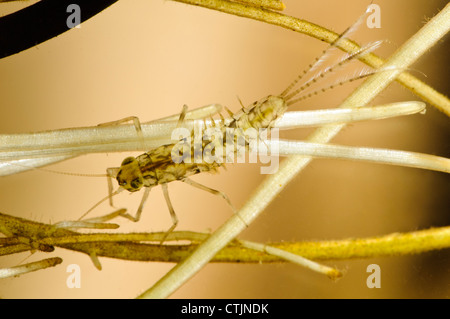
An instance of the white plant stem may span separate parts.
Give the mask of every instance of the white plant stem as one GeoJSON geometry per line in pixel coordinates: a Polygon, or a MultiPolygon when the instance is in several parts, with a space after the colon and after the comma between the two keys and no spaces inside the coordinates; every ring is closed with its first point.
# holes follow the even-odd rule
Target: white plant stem
{"type": "MultiPolygon", "coordinates": [[[[134,151],[147,151],[152,148],[162,145],[172,143],[171,136],[173,130],[177,124],[178,114],[158,120],[141,124],[143,138],[138,136],[135,125],[116,125],[87,127],[64,129],[33,133],[11,134],[0,135],[0,176],[8,175],[47,165],[88,153],[100,153],[134,151]]],[[[194,119],[216,114],[222,107],[216,103],[187,112],[185,125],[190,125],[194,119]]]]}
{"type": "MultiPolygon", "coordinates": [[[[9,175],[69,159],[84,154],[106,152],[145,151],[154,147],[175,142],[171,138],[171,134],[178,121],[179,115],[174,115],[160,120],[141,124],[144,141],[138,135],[136,129],[133,125],[116,125],[104,127],[99,126],[56,130],[44,132],[21,134],[9,134],[0,135],[0,176],[9,175]]],[[[349,109],[328,109],[312,111],[288,112],[276,123],[276,127],[283,129],[310,126],[315,126],[332,123],[348,123],[358,121],[380,119],[389,117],[413,114],[424,111],[426,105],[422,102],[413,101],[395,103],[367,108],[349,109]]],[[[191,128],[196,124],[188,119],[198,118],[206,115],[210,115],[221,110],[216,104],[189,111],[186,120],[183,125],[191,128]]],[[[211,126],[210,120],[205,121],[211,126]]],[[[220,125],[218,119],[215,124],[220,125]]]]}
{"type": "MultiPolygon", "coordinates": [[[[279,155],[299,155],[325,158],[346,159],[376,163],[418,168],[450,173],[450,159],[442,157],[426,154],[411,152],[386,149],[362,147],[354,147],[348,146],[297,141],[285,141],[281,140],[276,142],[279,155]]],[[[260,149],[266,149],[268,145],[271,148],[271,141],[266,141],[259,145],[260,149]]]]}
{"type": "Polygon", "coordinates": [[[414,114],[425,110],[425,103],[416,101],[409,101],[405,102],[401,102],[375,106],[371,107],[355,108],[348,108],[326,109],[310,111],[303,111],[287,112],[277,122],[275,127],[282,129],[291,128],[323,125],[327,124],[346,123],[368,120],[384,119],[390,117],[414,114]]]}

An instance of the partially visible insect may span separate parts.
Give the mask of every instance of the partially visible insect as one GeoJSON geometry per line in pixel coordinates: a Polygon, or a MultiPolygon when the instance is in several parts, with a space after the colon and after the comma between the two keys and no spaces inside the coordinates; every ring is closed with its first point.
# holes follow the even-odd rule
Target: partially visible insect
{"type": "MultiPolygon", "coordinates": [[[[194,161],[194,152],[191,152],[192,160],[177,163],[173,161],[172,152],[176,144],[166,144],[135,157],[128,157],[123,160],[120,167],[107,169],[109,189],[109,198],[121,191],[137,192],[144,188],[144,192],[139,206],[135,215],[123,214],[121,215],[135,222],[140,220],[141,214],[152,187],[161,185],[163,192],[172,220],[172,225],[169,229],[168,234],[176,227],[178,220],[169,197],[168,188],[168,183],[175,181],[181,181],[222,197],[233,207],[227,196],[221,192],[195,182],[188,177],[204,172],[216,171],[223,163],[217,162],[194,161]],[[119,185],[119,189],[113,193],[112,178],[116,179],[119,185]]],[[[235,114],[227,109],[231,117],[227,122],[223,117],[220,123],[220,128],[224,136],[227,129],[238,129],[245,130],[249,128],[260,129],[268,129],[272,128],[276,120],[280,118],[292,104],[342,84],[360,79],[372,74],[377,71],[367,71],[349,79],[314,91],[306,94],[306,90],[323,78],[349,62],[374,50],[379,46],[380,42],[370,43],[356,52],[347,55],[339,61],[315,74],[302,84],[299,88],[295,88],[305,75],[313,73],[326,59],[331,49],[335,49],[341,41],[347,38],[359,25],[363,21],[365,14],[358,21],[344,32],[300,75],[279,95],[270,95],[254,103],[235,114]]],[[[133,119],[137,132],[141,134],[139,121],[135,118],[127,118],[127,120],[133,119]]],[[[187,106],[181,113],[178,124],[179,127],[183,122],[187,106]]],[[[207,145],[202,142],[202,149],[207,145]]]]}

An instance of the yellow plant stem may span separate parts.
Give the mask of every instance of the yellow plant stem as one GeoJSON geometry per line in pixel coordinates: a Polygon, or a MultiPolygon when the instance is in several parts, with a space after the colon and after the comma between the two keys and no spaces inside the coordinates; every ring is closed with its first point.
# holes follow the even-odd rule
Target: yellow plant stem
{"type": "Polygon", "coordinates": [[[278,0],[234,0],[235,2],[239,2],[253,6],[264,8],[272,10],[277,10],[281,11],[285,9],[285,6],[282,1],[278,0]]]}
{"type": "MultiPolygon", "coordinates": [[[[53,251],[53,246],[90,254],[94,253],[98,256],[138,261],[180,262],[187,257],[198,247],[199,243],[207,239],[210,234],[187,231],[173,232],[166,237],[166,241],[183,241],[187,244],[181,244],[159,245],[160,240],[166,236],[165,232],[147,233],[101,233],[85,234],[64,229],[55,228],[55,226],[36,222],[0,213],[0,232],[8,236],[0,239],[0,256],[25,251],[36,250],[53,251]],[[153,244],[148,242],[155,242],[159,244],[153,244]]],[[[286,260],[269,253],[271,247],[313,260],[343,260],[357,258],[370,258],[384,256],[396,256],[422,253],[429,251],[450,248],[450,226],[404,233],[396,233],[383,236],[341,240],[267,243],[265,251],[258,251],[244,247],[239,240],[234,240],[216,254],[210,262],[243,263],[263,263],[286,262],[286,260]]]]}
{"type": "MultiPolygon", "coordinates": [[[[336,40],[339,34],[310,22],[276,12],[257,7],[224,0],[172,0],[179,2],[203,7],[242,17],[248,18],[275,25],[307,35],[329,43],[331,43],[336,40]]],[[[407,72],[404,72],[395,79],[397,81],[416,95],[425,101],[429,103],[448,116],[450,116],[450,100],[444,95],[416,78],[407,72]]],[[[372,53],[360,57],[361,61],[374,68],[379,68],[386,61],[372,53]]],[[[361,48],[358,44],[350,40],[340,42],[338,47],[347,52],[355,52],[361,48]]]]}
{"type": "MultiPolygon", "coordinates": [[[[338,240],[326,241],[315,241],[268,243],[265,245],[283,250],[308,259],[325,261],[330,260],[345,260],[359,258],[371,258],[385,256],[398,256],[423,253],[429,251],[450,248],[450,227],[443,227],[404,233],[395,233],[384,236],[338,240]]],[[[163,234],[141,234],[84,234],[76,237],[53,238],[42,242],[69,249],[89,253],[94,250],[97,256],[102,256],[130,260],[170,262],[179,262],[188,256],[197,248],[198,244],[166,245],[137,243],[137,239],[154,239],[163,234]]],[[[286,262],[286,260],[267,253],[260,252],[243,247],[237,242],[233,241],[216,254],[210,262],[243,263],[263,263],[286,262]]],[[[199,233],[199,237],[208,235],[199,233]]],[[[178,236],[182,238],[182,231],[178,236]]]]}

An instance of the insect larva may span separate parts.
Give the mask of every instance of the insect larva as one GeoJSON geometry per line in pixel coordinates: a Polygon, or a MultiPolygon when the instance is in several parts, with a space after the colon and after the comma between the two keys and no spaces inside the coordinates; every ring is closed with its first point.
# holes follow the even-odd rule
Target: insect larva
{"type": "MultiPolygon", "coordinates": [[[[136,157],[127,157],[122,162],[120,168],[108,168],[107,171],[108,176],[115,177],[120,187],[130,192],[135,192],[140,190],[144,187],[145,191],[138,209],[134,217],[128,214],[121,215],[135,222],[139,221],[141,214],[151,188],[161,184],[163,192],[173,223],[168,233],[176,227],[178,220],[170,200],[168,192],[167,184],[173,181],[182,181],[193,186],[223,197],[230,205],[234,209],[231,202],[225,194],[217,190],[212,189],[191,180],[187,177],[203,172],[208,172],[217,170],[222,164],[217,162],[208,163],[204,161],[196,161],[194,149],[189,150],[192,157],[189,161],[178,161],[174,162],[172,154],[176,144],[168,144],[153,149],[136,157]]],[[[207,142],[202,142],[201,150],[205,149],[207,142]]],[[[180,116],[180,122],[182,122],[185,109],[180,116]]],[[[112,196],[111,189],[110,185],[110,196],[112,196]]]]}
{"type": "MultiPolygon", "coordinates": [[[[107,168],[107,175],[116,179],[119,185],[119,190],[113,193],[111,181],[109,181],[109,199],[123,189],[134,192],[145,189],[141,202],[135,216],[127,214],[121,215],[133,221],[139,221],[144,206],[152,187],[161,185],[172,220],[173,224],[168,232],[172,231],[176,227],[178,220],[169,197],[167,184],[174,181],[181,181],[215,194],[221,195],[231,205],[230,201],[225,194],[197,183],[189,179],[190,176],[204,172],[216,171],[223,163],[215,161],[211,163],[204,161],[195,161],[195,151],[189,148],[191,160],[177,162],[173,160],[173,152],[175,144],[163,145],[136,157],[128,157],[123,160],[119,168],[107,168]]],[[[305,82],[300,88],[294,89],[303,77],[316,69],[325,60],[330,49],[336,48],[339,42],[346,38],[358,27],[365,15],[363,15],[357,22],[343,33],[302,73],[279,95],[270,95],[254,103],[247,108],[243,107],[241,111],[235,114],[230,111],[231,121],[226,124],[223,120],[220,125],[222,140],[225,140],[226,129],[236,129],[245,130],[252,128],[257,130],[272,128],[276,120],[284,114],[289,106],[297,102],[334,87],[335,84],[307,94],[302,94],[314,84],[347,63],[373,50],[378,46],[379,42],[368,45],[353,53],[333,65],[318,73],[305,82]]],[[[347,81],[339,82],[341,84],[365,77],[372,73],[365,73],[347,81]]],[[[182,124],[186,109],[184,109],[179,118],[179,125],[182,124]]],[[[206,143],[202,140],[201,151],[205,149],[206,143]]],[[[139,134],[139,125],[135,123],[136,128],[139,134]]]]}

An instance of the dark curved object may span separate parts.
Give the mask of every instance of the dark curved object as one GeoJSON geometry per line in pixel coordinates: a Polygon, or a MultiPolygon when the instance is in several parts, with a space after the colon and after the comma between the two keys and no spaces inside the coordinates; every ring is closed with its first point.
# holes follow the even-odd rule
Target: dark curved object
{"type": "Polygon", "coordinates": [[[81,22],[84,22],[117,1],[118,0],[43,0],[33,5],[11,14],[0,18],[0,59],[20,52],[50,39],[69,30],[66,22],[71,13],[66,11],[70,4],[77,4],[81,10],[81,22]]]}

